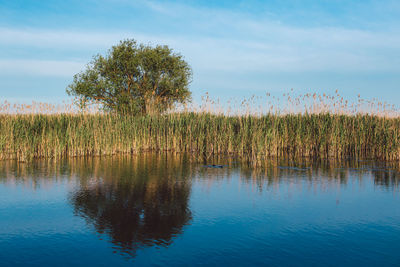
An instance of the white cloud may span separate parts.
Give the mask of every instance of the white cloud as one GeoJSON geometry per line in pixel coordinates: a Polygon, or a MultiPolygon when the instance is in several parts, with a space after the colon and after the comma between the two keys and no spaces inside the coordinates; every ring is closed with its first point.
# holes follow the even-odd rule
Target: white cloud
{"type": "MultiPolygon", "coordinates": [[[[199,8],[176,4],[145,1],[146,6],[154,11],[167,16],[189,18],[187,27],[199,31],[192,34],[181,33],[147,34],[139,32],[119,31],[88,31],[0,28],[0,47],[15,47],[26,50],[31,48],[64,50],[65,58],[55,58],[50,61],[25,61],[9,59],[0,61],[0,68],[9,72],[22,70],[39,75],[61,75],[68,76],[80,70],[83,64],[78,62],[64,61],[74,57],[74,51],[94,51],[102,53],[121,39],[134,38],[141,42],[157,44],[167,44],[184,55],[194,69],[195,73],[203,73],[211,71],[229,72],[233,75],[245,72],[271,73],[280,72],[359,72],[382,71],[398,71],[400,48],[400,35],[392,32],[380,32],[332,27],[308,27],[290,26],[266,19],[257,19],[245,14],[223,10],[199,8]]],[[[77,61],[85,61],[88,59],[78,58],[77,61]]]]}
{"type": "Polygon", "coordinates": [[[108,33],[102,32],[98,33],[92,32],[86,32],[59,30],[33,29],[0,28],[0,36],[3,36],[0,40],[0,45],[6,45],[34,47],[47,48],[51,47],[55,49],[66,48],[81,48],[105,46],[109,47],[110,45],[115,44],[116,40],[127,38],[126,34],[122,33],[108,33]]]}
{"type": "Polygon", "coordinates": [[[3,75],[12,75],[16,74],[21,75],[32,75],[50,76],[67,77],[71,77],[75,74],[84,69],[85,63],[68,61],[60,61],[52,60],[54,61],[44,60],[12,60],[0,60],[0,73],[3,75]]]}

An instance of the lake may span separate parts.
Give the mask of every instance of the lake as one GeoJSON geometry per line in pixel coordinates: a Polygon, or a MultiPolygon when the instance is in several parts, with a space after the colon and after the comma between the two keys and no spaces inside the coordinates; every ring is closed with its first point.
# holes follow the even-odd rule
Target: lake
{"type": "Polygon", "coordinates": [[[28,163],[0,161],[0,261],[2,266],[44,266],[97,265],[101,266],[150,265],[168,266],[195,265],[232,265],[310,266],[400,265],[400,184],[399,163],[378,162],[366,160],[329,161],[325,160],[293,160],[271,159],[255,169],[251,164],[230,158],[210,158],[203,162],[186,155],[158,154],[150,153],[138,156],[123,156],[67,159],[62,161],[38,160],[28,163]]]}

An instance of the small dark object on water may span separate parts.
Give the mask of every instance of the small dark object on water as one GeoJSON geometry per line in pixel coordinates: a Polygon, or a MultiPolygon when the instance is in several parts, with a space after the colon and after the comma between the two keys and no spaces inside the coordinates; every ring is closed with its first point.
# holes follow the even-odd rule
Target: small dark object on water
{"type": "Polygon", "coordinates": [[[225,166],[223,165],[217,165],[214,164],[210,165],[206,165],[203,167],[212,168],[222,168],[225,166]]]}

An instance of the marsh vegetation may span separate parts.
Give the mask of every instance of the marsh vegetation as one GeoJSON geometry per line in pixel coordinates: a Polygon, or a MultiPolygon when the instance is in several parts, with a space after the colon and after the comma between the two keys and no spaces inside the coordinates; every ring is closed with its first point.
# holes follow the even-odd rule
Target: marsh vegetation
{"type": "Polygon", "coordinates": [[[271,103],[278,100],[268,95],[269,99],[255,109],[254,99],[243,101],[236,106],[231,104],[235,109],[218,106],[218,101],[213,101],[207,96],[201,105],[183,106],[160,114],[130,115],[106,111],[98,108],[79,110],[70,105],[58,106],[36,103],[29,105],[14,105],[3,103],[0,116],[0,159],[17,159],[23,161],[35,158],[59,158],[71,156],[94,156],[120,154],[133,154],[145,151],[158,151],[187,152],[199,158],[206,159],[213,155],[230,155],[248,159],[257,163],[268,157],[274,157],[361,158],[372,158],[386,160],[400,160],[400,118],[396,109],[389,104],[363,100],[358,97],[358,102],[351,104],[340,96],[308,94],[295,97],[285,93],[286,100],[284,104],[271,103]]]}

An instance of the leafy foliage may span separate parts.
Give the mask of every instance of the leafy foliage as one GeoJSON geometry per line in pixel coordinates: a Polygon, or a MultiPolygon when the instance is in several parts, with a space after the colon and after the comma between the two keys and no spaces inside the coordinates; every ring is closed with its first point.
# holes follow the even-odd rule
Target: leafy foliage
{"type": "Polygon", "coordinates": [[[184,103],[190,99],[191,94],[188,87],[191,81],[192,73],[190,66],[185,62],[180,54],[173,53],[172,49],[167,46],[160,46],[152,47],[147,45],[139,44],[133,39],[120,41],[120,44],[112,47],[106,56],[99,55],[95,56],[84,71],[74,76],[74,82],[68,86],[67,91],[69,95],[77,96],[83,103],[91,102],[95,101],[103,104],[104,108],[121,113],[145,114],[162,112],[170,108],[176,103],[184,103]]]}

